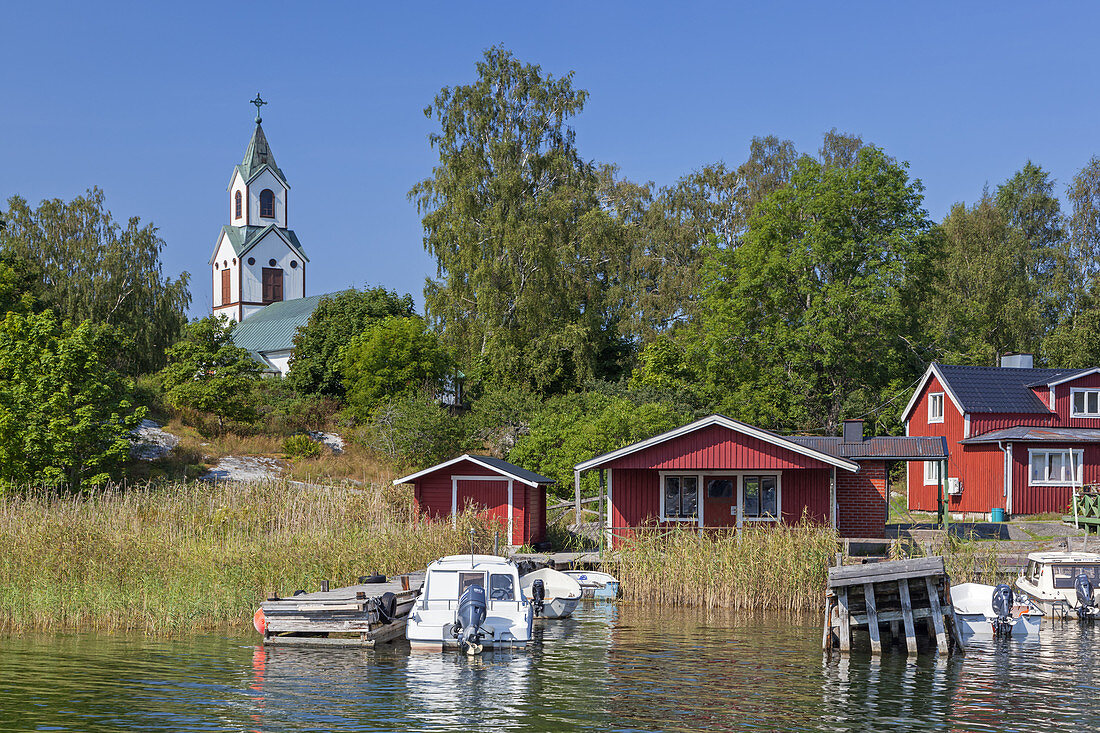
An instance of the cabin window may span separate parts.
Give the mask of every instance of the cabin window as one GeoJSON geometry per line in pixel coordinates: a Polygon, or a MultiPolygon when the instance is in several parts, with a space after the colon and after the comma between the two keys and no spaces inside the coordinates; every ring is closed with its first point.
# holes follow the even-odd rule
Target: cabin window
{"type": "Polygon", "coordinates": [[[1100,417],[1100,390],[1094,389],[1072,389],[1072,412],[1071,417],[1080,417],[1091,418],[1100,417]]]}
{"type": "Polygon", "coordinates": [[[1052,575],[1053,587],[1059,589],[1073,588],[1077,576],[1082,574],[1085,575],[1094,586],[1100,581],[1100,566],[1082,565],[1052,565],[1052,575]]]}
{"type": "Polygon", "coordinates": [[[235,219],[240,219],[242,216],[242,193],[238,190],[235,194],[235,219]]]}
{"type": "Polygon", "coordinates": [[[462,594],[468,587],[475,585],[484,588],[485,582],[485,574],[478,572],[459,572],[459,598],[462,594]]]}
{"type": "Polygon", "coordinates": [[[944,420],[944,393],[939,392],[929,394],[928,409],[928,423],[942,423],[944,420]]]}
{"type": "Polygon", "coordinates": [[[778,477],[773,475],[763,475],[759,476],[747,475],[742,478],[743,486],[743,502],[742,509],[744,518],[752,520],[773,519],[779,518],[779,506],[778,477]]]}
{"type": "Polygon", "coordinates": [[[509,601],[514,601],[514,585],[512,576],[503,574],[492,574],[490,577],[490,587],[489,596],[490,600],[509,601]]]}
{"type": "Polygon", "coordinates": [[[940,478],[940,461],[924,461],[924,485],[938,485],[940,478]]]}
{"type": "Polygon", "coordinates": [[[274,194],[272,190],[268,189],[264,189],[260,194],[260,216],[263,218],[275,218],[275,213],[274,194]]]}
{"type": "Polygon", "coordinates": [[[685,521],[697,519],[699,481],[697,476],[664,476],[663,513],[662,519],[672,521],[685,521]]]}
{"type": "Polygon", "coordinates": [[[1030,460],[1030,485],[1063,485],[1082,484],[1082,450],[1031,450],[1029,454],[1030,460]]]}

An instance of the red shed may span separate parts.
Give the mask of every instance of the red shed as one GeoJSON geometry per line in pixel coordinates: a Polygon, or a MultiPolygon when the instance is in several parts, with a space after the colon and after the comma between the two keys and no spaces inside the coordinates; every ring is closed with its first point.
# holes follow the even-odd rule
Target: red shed
{"type": "Polygon", "coordinates": [[[516,546],[545,541],[546,534],[546,486],[554,481],[503,460],[487,456],[466,454],[394,481],[394,484],[413,483],[414,496],[421,511],[433,517],[453,516],[469,505],[477,507],[508,527],[509,544],[516,546]]]}
{"type": "Polygon", "coordinates": [[[862,420],[846,420],[843,437],[782,436],[721,415],[713,415],[687,425],[575,465],[578,508],[580,500],[580,473],[590,470],[602,470],[608,498],[604,525],[612,535],[623,536],[632,528],[647,526],[741,527],[753,523],[797,523],[805,513],[814,521],[835,526],[843,537],[883,537],[887,512],[887,462],[901,460],[944,460],[948,456],[943,438],[880,437],[864,438],[862,420]]]}

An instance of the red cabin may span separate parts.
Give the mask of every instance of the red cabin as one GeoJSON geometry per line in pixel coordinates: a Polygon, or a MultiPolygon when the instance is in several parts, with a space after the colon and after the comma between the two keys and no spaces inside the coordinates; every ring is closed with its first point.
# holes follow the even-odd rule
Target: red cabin
{"type": "Polygon", "coordinates": [[[530,545],[546,539],[546,487],[554,481],[500,459],[487,456],[466,454],[397,480],[393,484],[412,483],[416,502],[421,511],[434,518],[453,516],[469,506],[476,507],[507,527],[510,546],[530,545]]]}
{"type": "Polygon", "coordinates": [[[578,511],[580,499],[580,473],[600,469],[608,498],[605,525],[613,536],[623,536],[632,528],[651,526],[743,527],[749,524],[774,522],[797,523],[805,513],[814,521],[835,526],[844,537],[879,538],[884,535],[887,512],[887,462],[898,460],[945,460],[947,444],[940,438],[864,437],[862,420],[846,421],[843,437],[783,436],[719,415],[715,415],[575,465],[578,511]]]}
{"type": "MultiPolygon", "coordinates": [[[[903,413],[908,436],[944,436],[950,451],[944,483],[949,510],[962,514],[985,514],[1000,508],[1007,514],[1030,514],[1067,511],[1075,486],[1100,483],[1100,369],[1035,369],[1030,355],[1004,356],[1001,367],[952,366],[933,363],[927,370],[903,413]]],[[[939,463],[929,462],[923,466],[911,465],[908,477],[908,508],[936,512],[940,495],[939,463]]]]}

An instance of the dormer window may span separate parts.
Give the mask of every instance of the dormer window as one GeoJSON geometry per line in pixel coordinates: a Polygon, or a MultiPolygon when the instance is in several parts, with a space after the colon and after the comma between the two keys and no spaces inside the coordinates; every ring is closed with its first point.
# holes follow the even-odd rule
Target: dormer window
{"type": "Polygon", "coordinates": [[[944,392],[929,393],[928,410],[928,423],[944,423],[944,392]]]}
{"type": "Polygon", "coordinates": [[[242,193],[238,190],[235,194],[235,219],[240,219],[242,216],[242,193]]]}
{"type": "Polygon", "coordinates": [[[272,190],[268,189],[264,189],[260,194],[260,218],[275,218],[275,211],[274,194],[272,190]]]}
{"type": "Polygon", "coordinates": [[[1100,389],[1072,389],[1072,408],[1071,417],[1078,418],[1095,418],[1100,417],[1100,389]]]}

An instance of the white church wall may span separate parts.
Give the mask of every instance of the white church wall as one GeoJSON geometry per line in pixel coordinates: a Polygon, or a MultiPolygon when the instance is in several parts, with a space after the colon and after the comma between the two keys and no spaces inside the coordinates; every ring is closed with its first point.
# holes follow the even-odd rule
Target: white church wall
{"type": "Polygon", "coordinates": [[[283,300],[305,297],[305,264],[300,256],[292,250],[276,232],[272,231],[245,253],[242,268],[243,281],[242,300],[247,304],[262,304],[263,293],[262,284],[262,269],[271,266],[270,261],[275,260],[275,267],[283,269],[283,300]]]}
{"type": "Polygon", "coordinates": [[[238,308],[229,304],[238,302],[237,294],[239,290],[239,264],[228,237],[222,233],[211,268],[212,278],[212,301],[216,313],[231,316],[234,321],[238,319],[238,308]],[[222,297],[222,272],[226,270],[230,271],[230,300],[223,302],[222,297]]]}
{"type": "Polygon", "coordinates": [[[248,208],[248,221],[250,226],[266,226],[274,223],[280,227],[287,227],[286,205],[287,197],[287,192],[283,185],[269,169],[265,169],[249,183],[247,188],[249,201],[248,208]],[[273,191],[275,199],[275,218],[261,218],[260,213],[260,194],[265,188],[273,191]]]}
{"type": "Polygon", "coordinates": [[[281,350],[264,352],[261,354],[278,372],[280,376],[286,376],[289,371],[289,363],[293,350],[281,350]]]}

